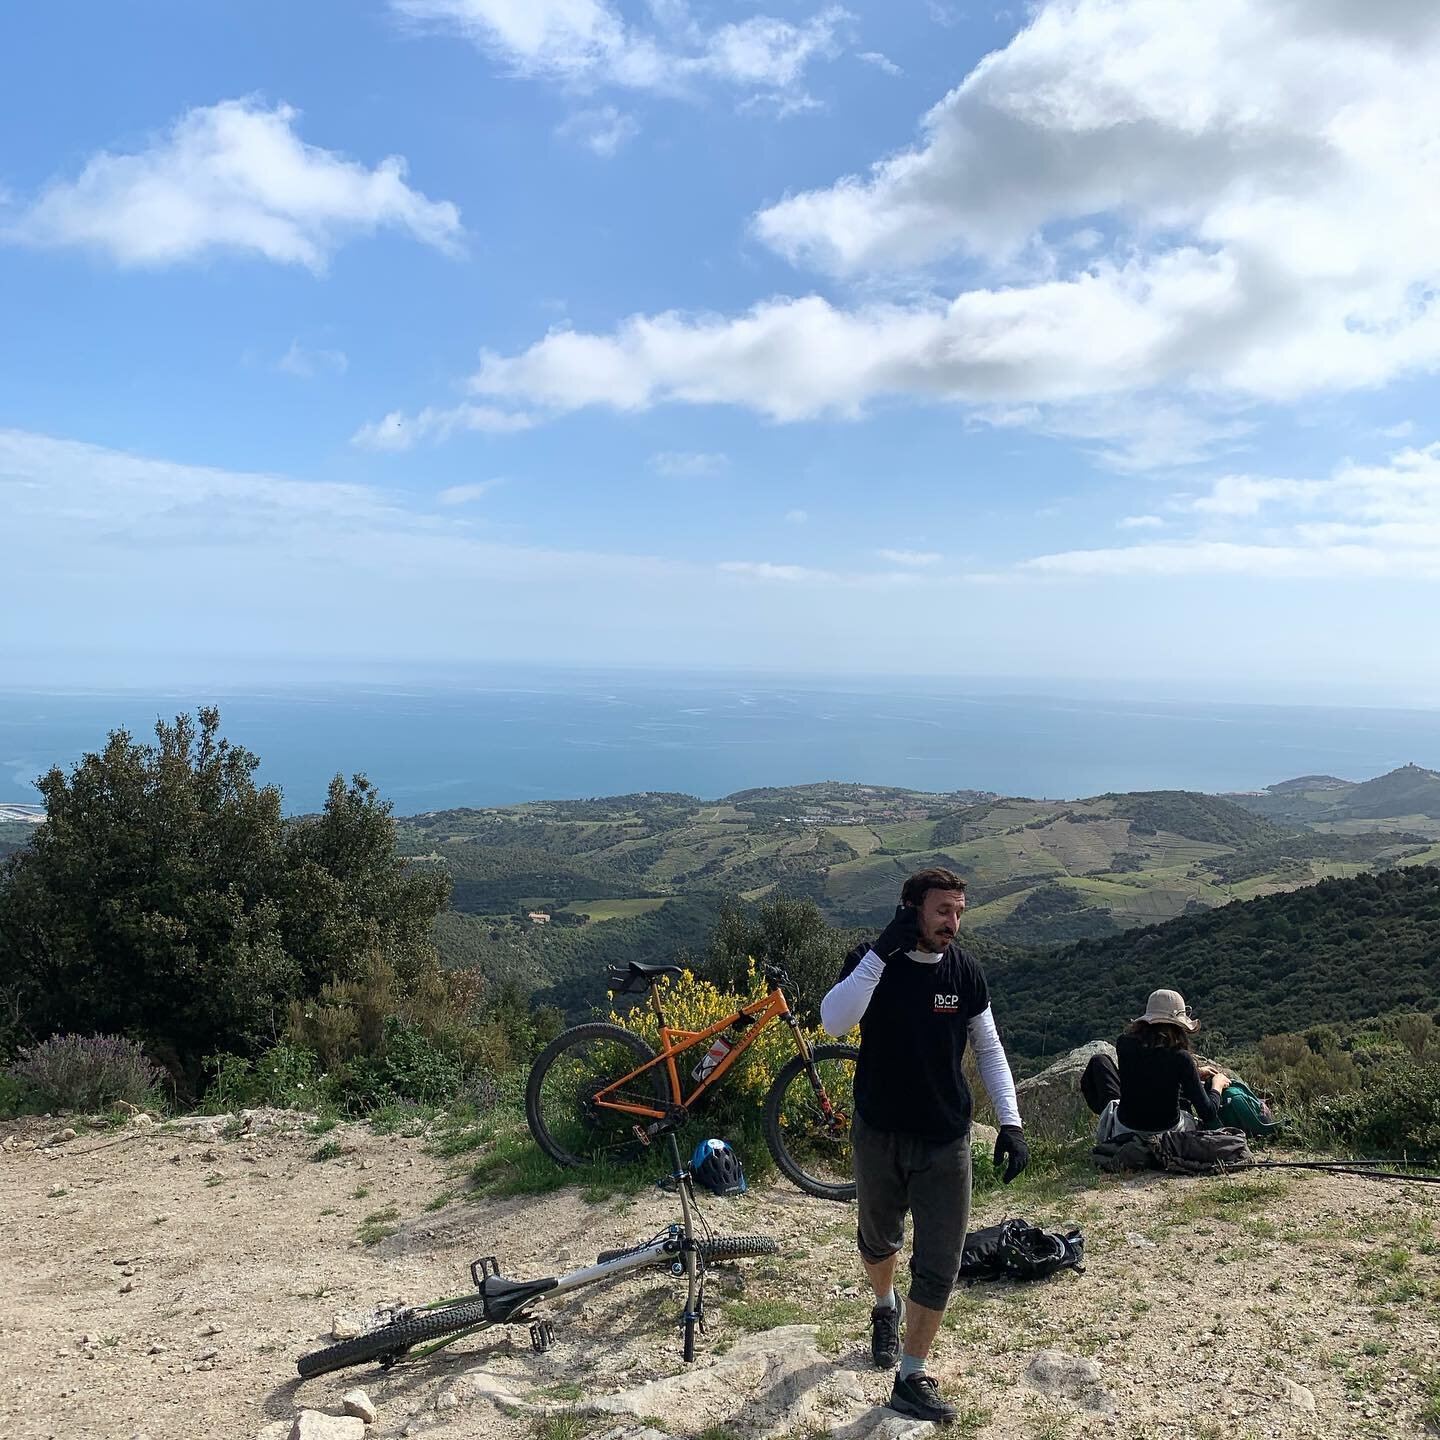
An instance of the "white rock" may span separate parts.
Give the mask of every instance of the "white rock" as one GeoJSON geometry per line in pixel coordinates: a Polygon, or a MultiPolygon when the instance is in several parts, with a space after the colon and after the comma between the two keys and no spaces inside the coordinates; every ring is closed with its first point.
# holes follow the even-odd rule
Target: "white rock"
{"type": "Polygon", "coordinates": [[[1097,1413],[1108,1413],[1114,1404],[1101,1385],[1102,1371],[1099,1363],[1093,1360],[1069,1355],[1059,1350],[1044,1349],[1033,1356],[1025,1372],[1026,1381],[1034,1388],[1046,1394],[1061,1396],[1097,1413]]]}
{"type": "Polygon", "coordinates": [[[353,1316],[345,1314],[337,1313],[332,1317],[331,1338],[335,1340],[345,1340],[355,1338],[361,1333],[361,1327],[353,1316]]]}
{"type": "Polygon", "coordinates": [[[302,1410],[295,1418],[289,1434],[289,1440],[363,1440],[365,1427],[363,1421],[353,1416],[335,1416],[313,1410],[302,1410]]]}
{"type": "Polygon", "coordinates": [[[375,1424],[379,1413],[363,1389],[356,1388],[348,1391],[342,1397],[342,1406],[347,1415],[359,1417],[365,1425],[375,1424]]]}
{"type": "Polygon", "coordinates": [[[1316,1402],[1313,1392],[1306,1387],[1282,1376],[1281,1381],[1282,1396],[1285,1401],[1297,1409],[1313,1413],[1316,1409],[1316,1402]]]}
{"type": "Polygon", "coordinates": [[[1080,1091],[1079,1080],[1088,1062],[1097,1054],[1106,1054],[1114,1061],[1116,1053],[1113,1045],[1104,1041],[1094,1041],[1075,1049],[1040,1073],[1020,1082],[1016,1087],[1017,1100],[1028,1131],[1043,1138],[1066,1139],[1094,1126],[1095,1121],[1080,1091]]]}
{"type": "Polygon", "coordinates": [[[155,1123],[154,1118],[144,1111],[140,1111],[132,1116],[129,1123],[133,1128],[142,1129],[152,1128],[155,1123]]]}
{"type": "Polygon", "coordinates": [[[289,1440],[294,1421],[286,1419],[273,1422],[263,1427],[258,1433],[254,1440],[289,1440]]]}
{"type": "Polygon", "coordinates": [[[1156,1243],[1141,1234],[1132,1232],[1125,1235],[1125,1243],[1132,1248],[1142,1249],[1157,1248],[1156,1243]]]}

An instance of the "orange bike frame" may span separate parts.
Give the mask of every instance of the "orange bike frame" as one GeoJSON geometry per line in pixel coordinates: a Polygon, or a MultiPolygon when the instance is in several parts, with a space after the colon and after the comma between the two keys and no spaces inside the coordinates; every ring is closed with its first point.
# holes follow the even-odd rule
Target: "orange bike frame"
{"type": "Polygon", "coordinates": [[[657,992],[652,990],[652,1003],[660,1021],[661,1051],[656,1057],[600,1091],[593,1097],[596,1104],[608,1109],[650,1119],[663,1120],[667,1113],[655,1105],[615,1097],[613,1093],[659,1064],[664,1066],[673,1103],[689,1108],[714,1085],[718,1083],[772,1021],[782,1019],[789,1023],[799,1051],[808,1061],[809,1047],[782,991],[777,988],[702,1031],[675,1030],[666,1024],[657,992]],[[702,1044],[733,1025],[743,1017],[749,1017],[752,1022],[722,1060],[688,1096],[683,1095],[680,1076],[675,1057],[702,1044]]]}

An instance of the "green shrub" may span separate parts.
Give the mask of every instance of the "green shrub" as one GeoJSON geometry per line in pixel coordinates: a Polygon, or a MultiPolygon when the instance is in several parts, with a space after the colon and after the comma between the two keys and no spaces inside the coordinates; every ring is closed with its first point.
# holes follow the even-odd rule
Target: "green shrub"
{"type": "Polygon", "coordinates": [[[205,1093],[205,1108],[212,1113],[222,1113],[255,1106],[273,1106],[279,1108],[318,1109],[324,1101],[324,1086],[316,1054],[286,1041],[281,1041],[253,1060],[223,1053],[206,1057],[202,1065],[210,1077],[205,1093]]]}
{"type": "Polygon", "coordinates": [[[122,1101],[138,1106],[152,1101],[165,1073],[145,1056],[141,1046],[123,1036],[62,1034],[21,1050],[9,1068],[10,1079],[27,1089],[44,1108],[95,1113],[122,1101]]]}
{"type": "Polygon", "coordinates": [[[26,1086],[7,1072],[0,1072],[0,1119],[10,1119],[24,1112],[27,1107],[29,1092],[26,1086]]]}
{"type": "Polygon", "coordinates": [[[1317,1101],[1307,1116],[1310,1128],[1333,1137],[1339,1143],[1352,1148],[1440,1163],[1440,1054],[1421,1061],[1406,1055],[1382,1060],[1366,1071],[1363,1083],[1345,1093],[1317,1101]]]}

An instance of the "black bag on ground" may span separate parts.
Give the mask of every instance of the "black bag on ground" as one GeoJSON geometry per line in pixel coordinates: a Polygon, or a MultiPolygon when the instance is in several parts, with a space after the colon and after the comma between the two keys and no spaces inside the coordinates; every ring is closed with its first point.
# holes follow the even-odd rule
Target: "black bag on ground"
{"type": "Polygon", "coordinates": [[[1048,1232],[1023,1219],[1012,1218],[995,1225],[968,1233],[964,1244],[958,1278],[969,1281],[1003,1278],[1019,1280],[1041,1279],[1063,1268],[1070,1268],[1082,1274],[1084,1270],[1084,1238],[1080,1230],[1048,1232]]]}
{"type": "Polygon", "coordinates": [[[1091,1149],[1098,1167],[1109,1172],[1129,1172],[1149,1169],[1184,1175],[1214,1175],[1253,1167],[1256,1162],[1242,1130],[1221,1128],[1212,1130],[1168,1131],[1156,1135],[1132,1133],[1119,1135],[1112,1141],[1098,1144],[1091,1149]]]}

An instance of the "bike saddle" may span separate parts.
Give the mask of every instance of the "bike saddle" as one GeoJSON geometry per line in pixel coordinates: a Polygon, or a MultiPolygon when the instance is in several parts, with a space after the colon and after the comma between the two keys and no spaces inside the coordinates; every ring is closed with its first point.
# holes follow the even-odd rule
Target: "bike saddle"
{"type": "Polygon", "coordinates": [[[521,1309],[531,1299],[556,1287],[559,1281],[554,1277],[529,1281],[512,1281],[496,1275],[489,1275],[484,1278],[480,1287],[486,1318],[494,1322],[501,1322],[521,1309]]]}
{"type": "Polygon", "coordinates": [[[612,966],[608,972],[609,981],[614,987],[623,991],[634,991],[654,984],[663,977],[678,977],[683,973],[682,967],[673,964],[663,965],[653,965],[630,961],[627,969],[612,966]]]}

